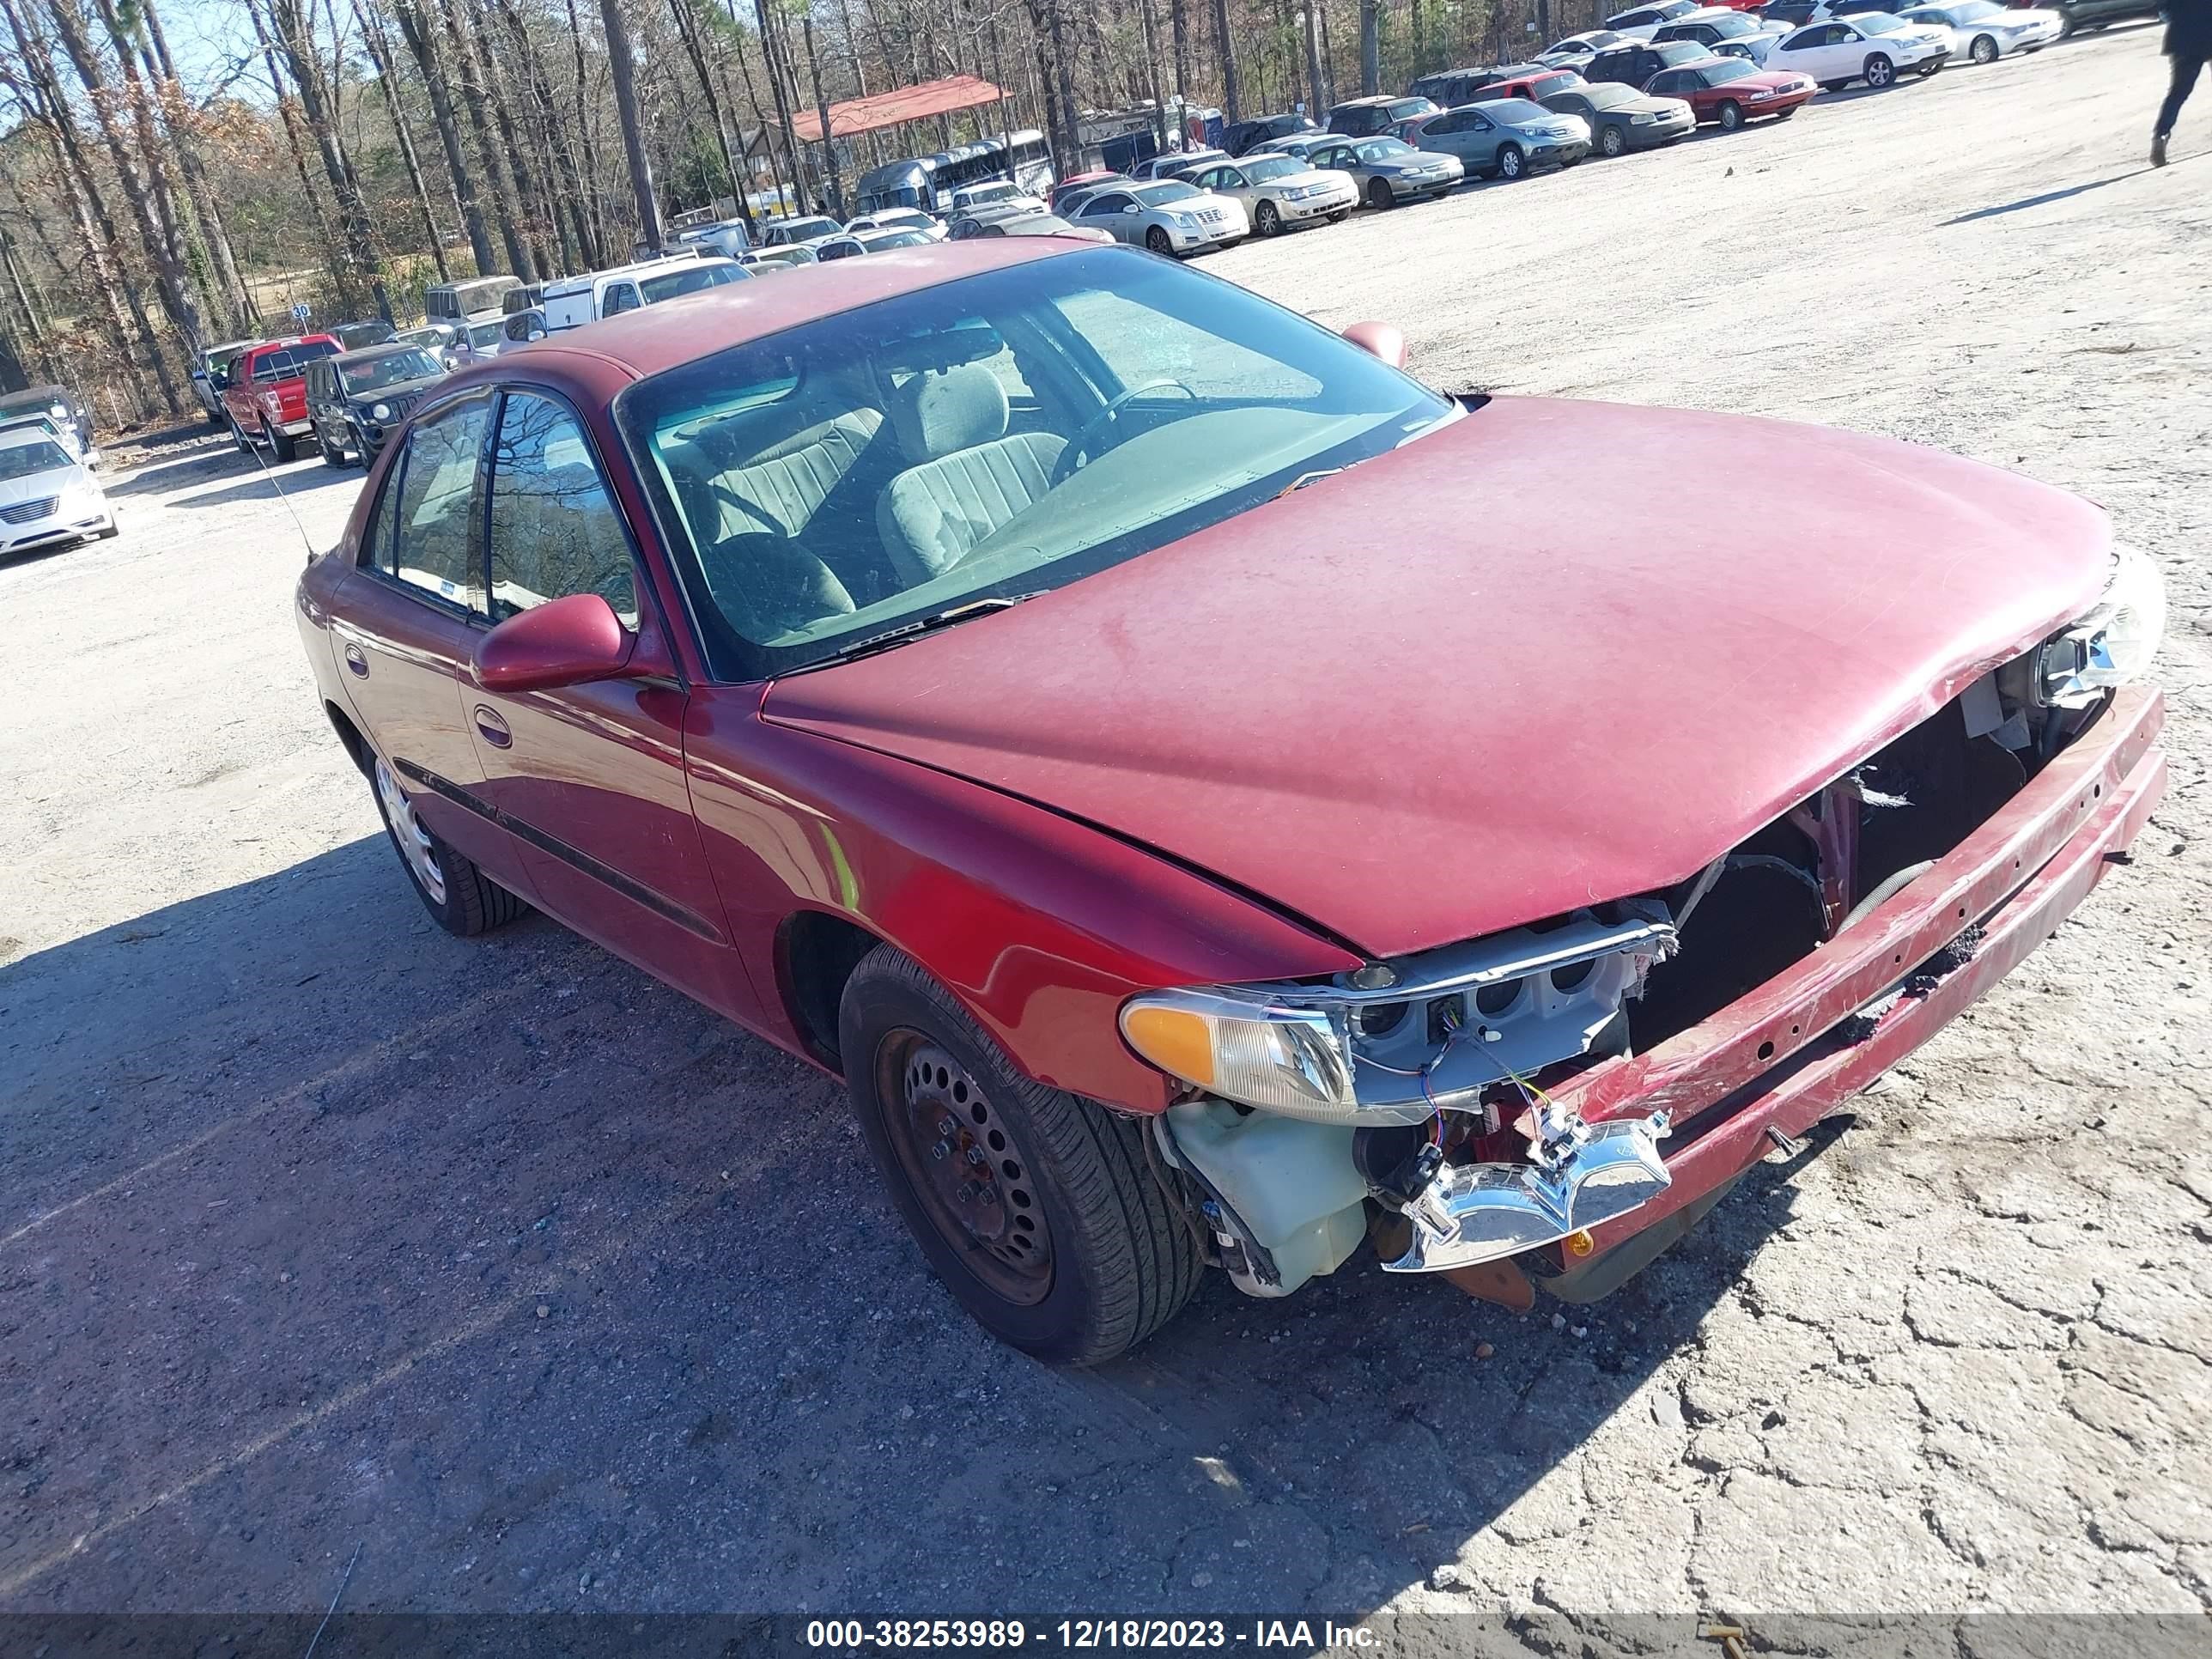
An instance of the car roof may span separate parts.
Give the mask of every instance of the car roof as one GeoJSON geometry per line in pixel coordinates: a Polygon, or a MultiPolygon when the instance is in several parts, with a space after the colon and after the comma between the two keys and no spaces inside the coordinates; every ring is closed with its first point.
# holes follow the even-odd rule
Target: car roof
{"type": "Polygon", "coordinates": [[[392,340],[343,352],[326,361],[341,367],[356,365],[400,353],[422,350],[420,343],[395,337],[392,340]]]}
{"type": "MultiPolygon", "coordinates": [[[[574,376],[609,397],[624,383],[787,330],[971,275],[1086,250],[1101,251],[1093,244],[1057,243],[1051,238],[979,238],[919,247],[890,249],[866,257],[828,262],[805,282],[731,283],[601,319],[571,343],[565,337],[533,345],[530,355],[532,373],[544,373],[562,360],[574,376]]],[[[497,361],[456,376],[456,383],[500,379],[497,361]]]]}
{"type": "Polygon", "coordinates": [[[27,447],[37,443],[52,443],[54,438],[46,432],[35,428],[27,423],[0,428],[0,448],[27,447]]]}

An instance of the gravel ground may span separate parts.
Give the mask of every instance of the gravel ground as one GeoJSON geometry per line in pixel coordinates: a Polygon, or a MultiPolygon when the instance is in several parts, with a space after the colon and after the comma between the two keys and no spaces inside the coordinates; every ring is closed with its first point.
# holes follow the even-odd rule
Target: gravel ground
{"type": "MultiPolygon", "coordinates": [[[[1708,406],[1836,422],[1963,451],[2089,494],[2166,564],[2176,605],[2166,658],[2174,790],[2138,851],[2046,948],[1791,1163],[1761,1167],[1686,1244],[1622,1293],[1555,1328],[1362,1267],[1270,1305],[1215,1282],[1162,1338],[1102,1372],[1055,1374],[989,1343],[954,1310],[900,1230],[832,1085],[539,918],[470,945],[424,920],[313,698],[289,611],[302,541],[258,470],[210,440],[147,452],[126,483],[120,541],[2,568],[0,841],[15,849],[0,958],[0,1609],[319,1609],[357,1546],[351,1608],[1299,1612],[1346,1618],[1383,1607],[1611,1612],[2203,1611],[2212,1596],[2208,936],[2212,936],[2208,561],[2212,559],[2212,106],[2190,112],[2172,169],[2140,162],[2163,64],[2140,27],[1877,94],[1824,98],[1799,120],[1235,251],[1209,266],[1334,323],[1395,318],[1435,383],[1708,406]]],[[[284,475],[313,543],[331,539],[359,481],[306,463],[284,475]]],[[[1766,479],[1690,477],[1639,535],[1717,498],[1757,507],[1766,479]]],[[[1603,456],[1559,456],[1561,488],[1603,456]]]]}

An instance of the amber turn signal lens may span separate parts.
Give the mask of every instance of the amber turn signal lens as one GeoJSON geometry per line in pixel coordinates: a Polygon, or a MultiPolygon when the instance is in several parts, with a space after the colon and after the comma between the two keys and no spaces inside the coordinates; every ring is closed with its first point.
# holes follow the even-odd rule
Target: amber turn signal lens
{"type": "Polygon", "coordinates": [[[1212,1036],[1207,1020],[1194,1012],[1166,1007],[1138,1006],[1125,1010],[1121,1024],[1129,1044],[1148,1060],[1170,1074],[1204,1087],[1212,1085],[1215,1078],[1212,1036]]]}
{"type": "Polygon", "coordinates": [[[1568,1235],[1564,1243],[1568,1255],[1578,1258],[1589,1256],[1595,1248],[1594,1238],[1588,1230],[1580,1230],[1568,1235]]]}

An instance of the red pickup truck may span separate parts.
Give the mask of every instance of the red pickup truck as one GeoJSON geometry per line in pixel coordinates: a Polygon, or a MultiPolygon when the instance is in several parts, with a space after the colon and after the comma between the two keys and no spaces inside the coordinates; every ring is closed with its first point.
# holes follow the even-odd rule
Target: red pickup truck
{"type": "Polygon", "coordinates": [[[221,387],[222,405],[234,442],[242,453],[256,444],[267,446],[276,461],[288,462],[294,459],[297,442],[313,428],[306,400],[304,379],[307,362],[337,354],[343,349],[338,340],[330,334],[312,334],[264,342],[241,352],[232,363],[221,387]]]}

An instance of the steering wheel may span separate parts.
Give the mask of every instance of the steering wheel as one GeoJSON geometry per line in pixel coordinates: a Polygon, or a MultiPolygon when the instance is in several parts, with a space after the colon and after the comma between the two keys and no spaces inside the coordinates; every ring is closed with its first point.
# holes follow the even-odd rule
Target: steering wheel
{"type": "Polygon", "coordinates": [[[1084,463],[1088,455],[1088,446],[1100,438],[1129,402],[1146,392],[1167,388],[1176,389],[1194,402],[1198,400],[1195,392],[1183,383],[1169,377],[1160,377],[1128,388],[1111,398],[1098,413],[1085,422],[1060,453],[1048,480],[1048,488],[1059,485],[1084,463]]]}

